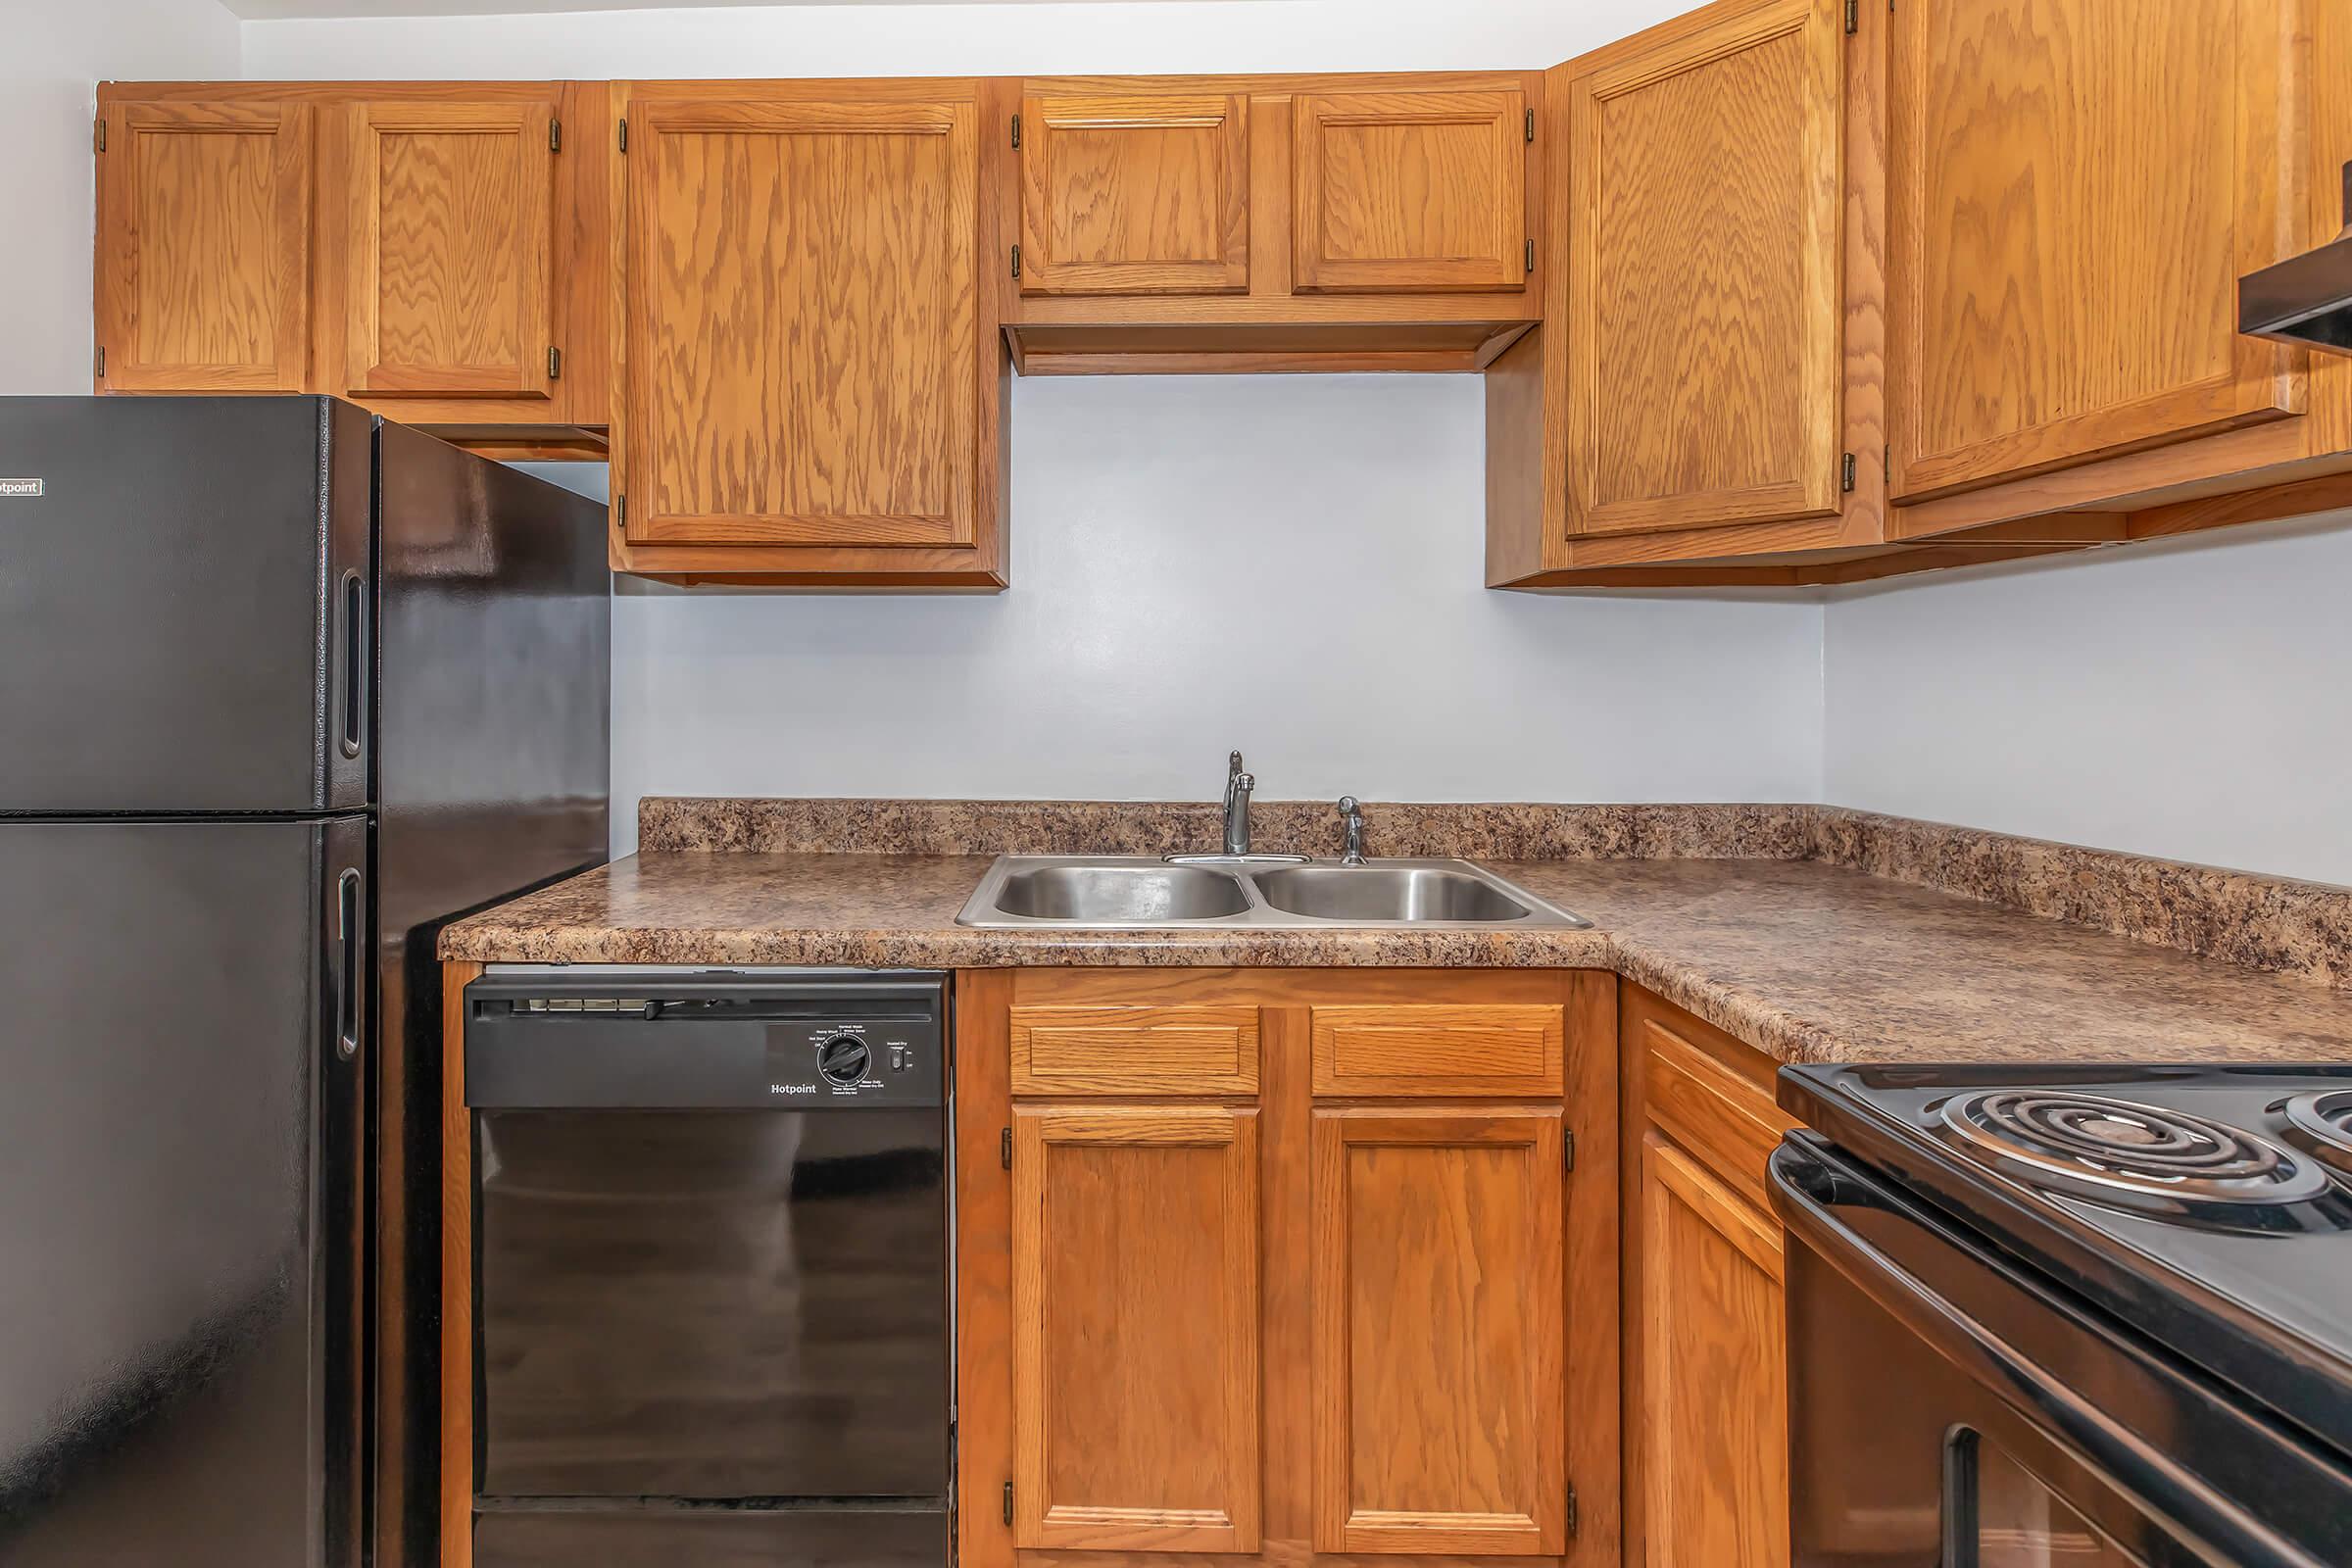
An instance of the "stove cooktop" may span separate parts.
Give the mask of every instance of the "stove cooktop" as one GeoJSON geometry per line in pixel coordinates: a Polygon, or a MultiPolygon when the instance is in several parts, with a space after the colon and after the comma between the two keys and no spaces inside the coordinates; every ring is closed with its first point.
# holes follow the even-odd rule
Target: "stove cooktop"
{"type": "Polygon", "coordinates": [[[2030,1068],[2003,1066],[1785,1068],[1780,1102],[1819,1133],[2184,1362],[2236,1389],[2352,1456],[2352,1064],[2282,1067],[2101,1066],[2030,1068]]]}

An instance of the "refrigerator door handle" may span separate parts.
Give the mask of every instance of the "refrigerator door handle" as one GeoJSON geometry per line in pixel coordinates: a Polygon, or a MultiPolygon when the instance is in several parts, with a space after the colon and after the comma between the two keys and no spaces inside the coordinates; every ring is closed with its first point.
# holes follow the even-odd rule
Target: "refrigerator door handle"
{"type": "Polygon", "coordinates": [[[359,1052],[366,955],[364,950],[365,912],[361,871],[355,867],[343,869],[337,880],[336,972],[334,981],[336,1049],[339,1056],[347,1061],[359,1052]]]}
{"type": "Polygon", "coordinates": [[[338,744],[345,759],[356,760],[362,755],[368,707],[366,685],[368,641],[366,623],[367,598],[365,580],[357,568],[344,571],[340,582],[337,611],[341,633],[337,646],[341,667],[336,687],[340,710],[338,744]]]}

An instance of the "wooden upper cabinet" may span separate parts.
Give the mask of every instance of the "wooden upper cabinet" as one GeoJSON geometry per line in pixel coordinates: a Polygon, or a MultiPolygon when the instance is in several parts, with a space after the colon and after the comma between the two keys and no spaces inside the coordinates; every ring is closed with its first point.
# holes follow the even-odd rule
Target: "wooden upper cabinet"
{"type": "Polygon", "coordinates": [[[1569,530],[1588,535],[1806,517],[1836,512],[1840,499],[1844,29],[1838,0],[1779,0],[1696,30],[1677,33],[1570,82],[1567,362],[1569,530]]]}
{"type": "Polygon", "coordinates": [[[344,394],[365,397],[549,398],[558,386],[555,276],[560,246],[555,200],[559,95],[552,90],[544,99],[521,101],[369,101],[346,106],[347,160],[340,217],[346,264],[344,394]]]}
{"type": "Polygon", "coordinates": [[[1786,1568],[1788,1563],[1788,1458],[1782,1244],[1778,1226],[1664,1137],[1651,1131],[1641,1149],[1641,1419],[1636,1439],[1647,1568],[1685,1568],[1701,1563],[1739,1563],[1745,1568],[1786,1568]]]}
{"type": "Polygon", "coordinates": [[[2310,111],[2303,0],[2178,0],[2156,8],[2131,0],[1939,0],[1895,8],[1890,172],[1894,493],[1898,499],[1934,496],[2294,415],[2304,407],[2304,353],[2236,334],[2236,278],[2300,248],[2306,228],[2310,111]]]}
{"type": "Polygon", "coordinates": [[[1312,1546],[1327,1553],[1551,1555],[1565,1550],[1565,1364],[1562,1114],[1557,1106],[1496,1109],[1317,1109],[1312,1118],[1312,1546]]]}
{"type": "Polygon", "coordinates": [[[1027,295],[1243,293],[1250,284],[1249,136],[1248,99],[1237,94],[1138,92],[1026,96],[1021,107],[1021,290],[1027,295]]]}
{"type": "Polygon", "coordinates": [[[1012,1182],[1014,1544],[1021,1547],[1177,1552],[1255,1552],[1260,1535],[1259,1183],[1254,1110],[1206,1107],[1016,1108],[1012,1182]]]}
{"type": "Polygon", "coordinates": [[[1524,291],[1530,270],[1527,177],[1528,98],[1519,90],[1304,92],[1293,99],[1293,286],[1299,293],[1416,293],[1524,291]]]}
{"type": "Polygon", "coordinates": [[[100,391],[290,392],[303,390],[310,363],[310,200],[313,155],[313,111],[308,104],[281,100],[114,101],[102,108],[95,333],[103,358],[100,391]]]}
{"type": "Polygon", "coordinates": [[[627,107],[625,408],[614,485],[629,546],[967,547],[974,543],[982,484],[980,396],[995,322],[984,315],[978,273],[976,99],[926,83],[924,97],[888,83],[711,84],[706,95],[677,89],[633,97],[627,107]]]}

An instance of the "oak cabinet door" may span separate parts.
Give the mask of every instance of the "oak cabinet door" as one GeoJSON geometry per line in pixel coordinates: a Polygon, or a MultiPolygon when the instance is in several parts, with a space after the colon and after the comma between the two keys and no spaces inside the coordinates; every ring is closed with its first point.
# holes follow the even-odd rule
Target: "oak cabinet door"
{"type": "Polygon", "coordinates": [[[1033,94],[1022,106],[1022,292],[1041,295],[1238,293],[1249,286],[1248,100],[1236,94],[1033,94]]]}
{"type": "Polygon", "coordinates": [[[1576,78],[1570,92],[1568,367],[1570,531],[1593,534],[1795,518],[1835,513],[1840,492],[1844,27],[1837,0],[1779,0],[1576,78]]]}
{"type": "Polygon", "coordinates": [[[1300,94],[1293,101],[1294,290],[1302,293],[1524,292],[1528,270],[1527,101],[1519,91],[1400,91],[1348,94],[1300,94]]]}
{"type": "Polygon", "coordinates": [[[556,96],[541,102],[387,101],[351,105],[343,221],[347,223],[346,392],[354,395],[550,398],[557,337],[552,305],[558,239],[554,218],[556,96]]]}
{"type": "Polygon", "coordinates": [[[1895,9],[1890,160],[1893,495],[1907,500],[2030,474],[2300,412],[2303,353],[2236,333],[2236,278],[2299,248],[2301,172],[2308,158],[2299,0],[1943,0],[1895,9]]]}
{"type": "Polygon", "coordinates": [[[1317,1110],[1312,1120],[1312,1526],[1317,1552],[1549,1555],[1565,1550],[1562,1111],[1553,1108],[1317,1110]]]}
{"type": "Polygon", "coordinates": [[[1640,1333],[1643,1334],[1638,1444],[1648,1568],[1735,1562],[1746,1568],[1786,1568],[1788,1561],[1787,1400],[1781,1239],[1777,1225],[1654,1131],[1645,1137],[1641,1156],[1642,1243],[1640,1333]]]}
{"type": "Polygon", "coordinates": [[[1208,1106],[1188,1108],[1016,1108],[1012,1238],[1014,1288],[1014,1543],[1021,1547],[1252,1553],[1260,1536],[1259,1173],[1254,1110],[1208,1106]]]}
{"type": "Polygon", "coordinates": [[[291,100],[214,102],[114,102],[105,109],[99,168],[97,335],[103,358],[102,391],[215,392],[303,391],[309,361],[309,220],[313,156],[311,108],[291,100]]]}
{"type": "Polygon", "coordinates": [[[963,546],[973,542],[978,482],[977,113],[974,101],[723,99],[634,100],[629,107],[625,409],[620,502],[631,543],[728,545],[963,546]]]}

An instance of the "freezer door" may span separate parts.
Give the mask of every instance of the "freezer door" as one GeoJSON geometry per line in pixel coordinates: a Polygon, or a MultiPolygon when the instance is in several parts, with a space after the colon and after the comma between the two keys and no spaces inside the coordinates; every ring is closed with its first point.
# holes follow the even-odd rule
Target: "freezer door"
{"type": "Polygon", "coordinates": [[[15,1568],[83,1568],[170,1563],[178,1568],[354,1568],[359,1558],[363,1374],[359,1147],[366,1040],[367,824],[352,816],[322,822],[0,821],[0,1559],[15,1568]]]}
{"type": "Polygon", "coordinates": [[[402,1565],[429,1561],[437,1539],[440,1016],[441,991],[433,941],[446,921],[606,858],[611,590],[601,506],[392,422],[379,426],[378,893],[383,1048],[378,1054],[377,1317],[376,1561],[402,1565]]]}
{"type": "Polygon", "coordinates": [[[357,407],[321,398],[0,398],[0,812],[308,812],[360,808],[368,799],[372,419],[357,407]]]}

